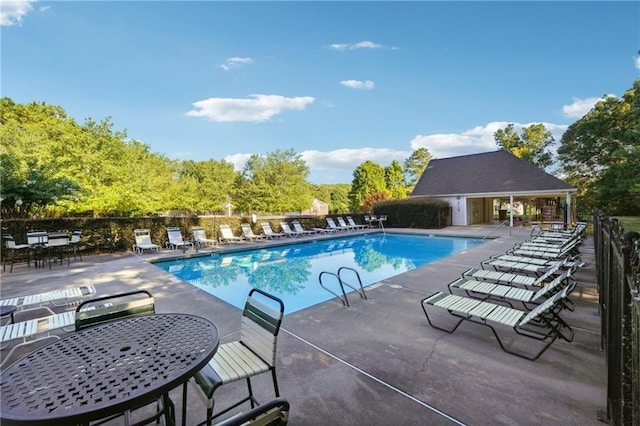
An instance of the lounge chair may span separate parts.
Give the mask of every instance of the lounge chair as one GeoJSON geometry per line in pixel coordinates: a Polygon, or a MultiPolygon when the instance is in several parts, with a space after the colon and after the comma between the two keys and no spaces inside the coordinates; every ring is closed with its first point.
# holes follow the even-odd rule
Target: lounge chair
{"type": "Polygon", "coordinates": [[[539,277],[535,277],[528,275],[497,271],[486,270],[474,268],[471,268],[462,273],[463,278],[509,285],[514,286],[520,285],[528,288],[535,287],[541,287],[547,282],[553,279],[560,269],[562,264],[557,264],[551,268],[545,273],[539,277]]]}
{"type": "Polygon", "coordinates": [[[200,226],[193,226],[192,229],[192,233],[195,244],[197,244],[201,247],[207,245],[217,245],[217,240],[207,238],[207,236],[204,228],[200,226]]]}
{"type": "Polygon", "coordinates": [[[315,234],[319,231],[313,230],[305,230],[302,226],[299,221],[294,221],[293,220],[292,225],[294,228],[294,232],[295,232],[302,235],[310,235],[315,234]]]}
{"type": "Polygon", "coordinates": [[[167,227],[167,234],[168,240],[166,244],[167,248],[174,249],[182,248],[183,252],[194,245],[192,242],[184,240],[181,231],[180,227],[167,227]]]}
{"type": "Polygon", "coordinates": [[[518,256],[533,257],[549,260],[563,260],[567,258],[575,259],[578,256],[572,250],[564,251],[549,250],[545,248],[535,247],[524,247],[516,246],[506,251],[507,254],[518,256]]]}
{"type": "Polygon", "coordinates": [[[570,343],[573,339],[573,331],[569,326],[558,314],[564,305],[563,302],[575,286],[574,282],[530,311],[524,311],[484,301],[446,293],[438,292],[422,300],[421,305],[427,320],[432,327],[452,334],[463,321],[467,321],[489,327],[492,331],[500,346],[506,352],[530,360],[536,360],[558,337],[570,343]],[[508,348],[503,343],[496,330],[496,326],[503,326],[511,328],[519,335],[543,342],[545,343],[537,352],[530,354],[508,348]],[[453,327],[446,328],[434,324],[428,313],[431,307],[443,309],[458,319],[453,327]],[[563,332],[564,328],[568,330],[567,336],[563,332]]]}
{"type": "Polygon", "coordinates": [[[362,229],[366,229],[370,227],[369,226],[364,224],[357,224],[352,217],[353,216],[347,216],[346,218],[348,225],[349,225],[354,229],[358,229],[358,230],[362,229]]]}
{"type": "Polygon", "coordinates": [[[261,240],[266,238],[266,236],[262,235],[258,235],[254,234],[251,225],[246,223],[242,223],[241,226],[242,231],[245,238],[250,241],[256,241],[261,240]]]}
{"type": "Polygon", "coordinates": [[[336,225],[335,220],[334,222],[333,218],[327,217],[326,219],[329,229],[332,229],[336,231],[337,232],[344,231],[348,230],[348,228],[336,225]]]}
{"type": "Polygon", "coordinates": [[[561,260],[551,260],[521,256],[506,255],[497,255],[482,261],[481,264],[482,269],[487,269],[490,267],[497,271],[517,273],[521,273],[538,276],[544,274],[549,268],[553,268],[559,264],[564,268],[581,266],[581,262],[574,261],[569,258],[561,260]]]}
{"type": "Polygon", "coordinates": [[[356,228],[354,226],[348,225],[342,217],[336,217],[337,223],[338,221],[338,226],[346,230],[355,230],[356,228]]]}
{"type": "Polygon", "coordinates": [[[272,378],[275,396],[279,398],[279,392],[276,374],[277,346],[278,335],[284,312],[284,303],[279,299],[261,290],[254,288],[249,292],[242,315],[240,334],[240,340],[220,345],[215,355],[202,370],[194,376],[195,387],[206,402],[206,422],[209,426],[213,419],[246,402],[250,402],[253,409],[260,402],[254,397],[250,378],[270,371],[272,378]],[[248,390],[248,396],[234,403],[230,406],[220,411],[214,417],[214,392],[222,385],[246,379],[248,390]]]}
{"type": "Polygon", "coordinates": [[[262,222],[261,226],[262,226],[263,231],[263,235],[265,235],[267,239],[284,237],[287,235],[283,233],[277,233],[273,231],[269,223],[267,222],[262,222]]]}
{"type": "Polygon", "coordinates": [[[283,233],[288,236],[293,237],[299,237],[303,235],[302,233],[299,233],[292,230],[289,225],[285,222],[280,222],[280,225],[283,233]]]}
{"type": "MultiPolygon", "coordinates": [[[[539,304],[543,301],[552,296],[570,284],[571,276],[573,270],[566,270],[540,289],[536,290],[525,289],[507,285],[491,283],[484,281],[471,280],[463,278],[460,278],[448,284],[449,292],[454,295],[454,289],[463,290],[468,297],[479,297],[483,299],[493,299],[503,301],[512,306],[510,301],[521,302],[528,311],[528,304],[539,304]]],[[[573,303],[567,298],[571,310],[573,310],[573,303]]]]}
{"type": "Polygon", "coordinates": [[[219,226],[221,233],[220,241],[223,242],[238,243],[242,243],[246,241],[245,237],[235,236],[230,226],[226,224],[220,224],[219,226]]]}
{"type": "Polygon", "coordinates": [[[56,307],[65,306],[72,306],[78,303],[80,299],[87,297],[96,293],[96,288],[92,285],[84,285],[62,290],[57,290],[35,294],[15,297],[0,300],[0,306],[8,306],[12,305],[20,308],[38,306],[42,306],[49,303],[56,307]]]}
{"type": "Polygon", "coordinates": [[[160,246],[152,242],[149,229],[135,229],[134,232],[135,240],[136,242],[133,247],[134,252],[139,254],[143,254],[144,250],[147,249],[153,251],[159,252],[160,246]]]}
{"type": "Polygon", "coordinates": [[[77,260],[77,256],[81,257],[80,258],[80,261],[82,261],[82,258],[80,250],[80,244],[82,232],[82,230],[76,230],[72,231],[71,237],[69,241],[69,244],[72,249],[73,254],[74,256],[74,260],[77,260]]]}

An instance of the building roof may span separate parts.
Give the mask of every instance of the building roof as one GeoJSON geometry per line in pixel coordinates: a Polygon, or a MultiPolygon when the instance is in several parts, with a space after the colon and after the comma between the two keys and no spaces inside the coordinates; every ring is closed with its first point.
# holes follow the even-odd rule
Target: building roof
{"type": "Polygon", "coordinates": [[[552,192],[574,192],[575,188],[532,164],[515,156],[505,149],[497,151],[431,160],[413,190],[412,196],[434,196],[457,195],[486,194],[518,194],[552,192]]]}

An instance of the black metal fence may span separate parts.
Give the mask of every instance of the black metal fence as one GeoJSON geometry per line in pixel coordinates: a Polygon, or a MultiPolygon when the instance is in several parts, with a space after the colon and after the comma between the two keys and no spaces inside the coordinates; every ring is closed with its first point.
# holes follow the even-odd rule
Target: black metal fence
{"type": "Polygon", "coordinates": [[[600,414],[600,419],[615,425],[640,425],[640,233],[632,231],[625,231],[622,225],[614,218],[610,218],[597,208],[594,212],[594,238],[601,321],[602,348],[605,354],[607,373],[607,391],[606,412],[600,414]]]}

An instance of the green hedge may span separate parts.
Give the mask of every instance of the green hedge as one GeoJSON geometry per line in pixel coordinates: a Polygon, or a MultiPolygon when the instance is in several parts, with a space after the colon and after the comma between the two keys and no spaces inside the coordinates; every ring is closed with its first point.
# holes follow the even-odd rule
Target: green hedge
{"type": "Polygon", "coordinates": [[[451,224],[451,215],[450,206],[446,202],[434,199],[416,198],[399,200],[391,200],[378,203],[373,207],[373,214],[377,216],[382,215],[387,215],[387,221],[385,226],[392,227],[430,229],[441,229],[451,224]]]}

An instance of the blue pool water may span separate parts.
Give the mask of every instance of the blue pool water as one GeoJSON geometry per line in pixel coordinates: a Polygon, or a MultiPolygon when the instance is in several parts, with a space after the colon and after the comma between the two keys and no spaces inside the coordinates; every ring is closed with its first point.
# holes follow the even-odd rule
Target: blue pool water
{"type": "MultiPolygon", "coordinates": [[[[285,305],[285,313],[291,313],[336,297],[320,287],[318,276],[324,271],[335,273],[341,267],[348,267],[356,269],[365,287],[387,278],[406,272],[439,259],[474,247],[484,242],[480,239],[455,237],[421,236],[402,234],[386,234],[380,233],[272,247],[232,253],[182,259],[156,263],[157,266],[225,301],[242,309],[249,290],[254,287],[264,290],[282,299],[285,305]]],[[[337,280],[325,275],[322,280],[328,287],[339,293],[337,280]]],[[[352,272],[346,270],[341,276],[350,284],[356,286],[357,282],[352,272]]]]}

